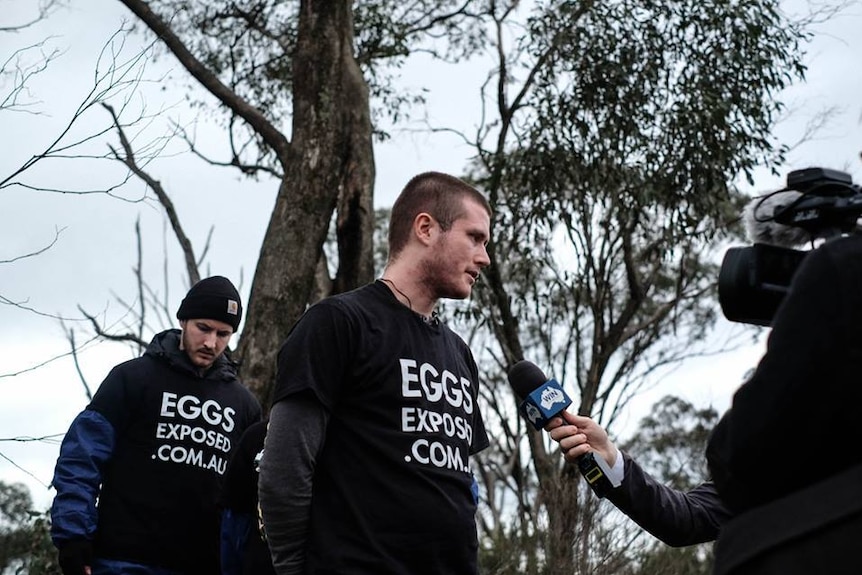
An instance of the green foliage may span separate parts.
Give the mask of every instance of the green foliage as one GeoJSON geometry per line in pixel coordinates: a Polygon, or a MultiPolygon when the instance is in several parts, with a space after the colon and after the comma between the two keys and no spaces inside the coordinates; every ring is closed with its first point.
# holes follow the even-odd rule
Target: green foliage
{"type": "MultiPolygon", "coordinates": [[[[640,464],[658,480],[678,490],[686,491],[707,480],[708,474],[705,457],[705,450],[709,434],[719,417],[717,411],[711,408],[697,409],[691,404],[677,397],[667,396],[655,404],[650,415],[643,418],[636,433],[622,448],[635,456],[640,464]]],[[[712,544],[704,544],[681,548],[671,548],[645,534],[641,538],[644,544],[634,548],[631,563],[625,575],[647,575],[655,573],[674,575],[708,575],[711,571],[713,556],[712,544]]]]}
{"type": "Polygon", "coordinates": [[[0,481],[0,573],[11,572],[22,575],[60,575],[60,570],[56,560],[56,551],[50,540],[50,520],[47,512],[34,512],[31,496],[26,487],[20,484],[8,484],[0,481]]]}
{"type": "MultiPolygon", "coordinates": [[[[779,162],[784,151],[770,137],[775,115],[782,109],[776,95],[803,72],[800,44],[806,38],[798,26],[782,17],[775,0],[745,2],[684,0],[585,2],[557,1],[538,3],[518,41],[517,51],[506,59],[509,70],[527,69],[518,100],[501,110],[494,150],[482,150],[473,176],[487,188],[495,209],[494,239],[502,284],[483,296],[499,305],[510,305],[516,327],[507,331],[524,341],[504,341],[504,347],[524,349],[574,380],[582,397],[579,409],[610,422],[619,399],[632,396],[639,380],[661,366],[684,359],[705,336],[715,320],[716,258],[711,246],[742,231],[728,215],[737,214],[745,199],[733,184],[739,176],[749,176],[755,166],[779,162]]],[[[500,79],[505,86],[521,80],[514,75],[500,79]]]]}
{"type": "Polygon", "coordinates": [[[0,527],[6,530],[15,525],[20,523],[26,519],[32,505],[32,499],[26,487],[22,484],[9,484],[4,482],[0,482],[0,527]]]}
{"type": "Polygon", "coordinates": [[[652,413],[641,420],[638,431],[623,447],[626,451],[637,455],[638,462],[655,477],[677,489],[688,490],[708,479],[708,471],[704,455],[709,435],[720,416],[714,408],[697,409],[691,404],[677,397],[666,396],[652,407],[652,413]]]}
{"type": "Polygon", "coordinates": [[[28,554],[22,564],[21,575],[62,575],[57,559],[57,552],[50,539],[50,519],[49,512],[45,511],[34,515],[31,520],[29,532],[29,539],[28,554]]]}
{"type": "Polygon", "coordinates": [[[621,572],[621,575],[711,575],[712,570],[713,557],[711,546],[694,546],[682,548],[673,548],[658,544],[653,546],[649,551],[644,553],[631,565],[621,572]]]}
{"type": "MultiPolygon", "coordinates": [[[[490,349],[483,362],[487,374],[526,356],[573,392],[574,409],[611,426],[619,409],[666,367],[718,347],[707,339],[716,318],[718,269],[716,244],[739,236],[738,214],[746,199],[734,184],[757,167],[781,162],[784,151],[770,135],[781,106],[779,92],[804,74],[801,47],[807,37],[798,24],[783,17],[776,0],[637,0],[584,1],[550,0],[533,3],[526,21],[500,10],[492,15],[497,30],[519,30],[512,41],[502,33],[494,40],[500,49],[493,100],[485,109],[499,113],[481,126],[470,178],[486,190],[495,213],[492,242],[493,262],[472,294],[484,324],[497,341],[474,338],[474,349],[490,349]]],[[[487,425],[507,431],[505,441],[495,437],[494,451],[479,458],[499,473],[496,489],[534,487],[530,495],[513,494],[511,499],[537,501],[529,512],[548,526],[524,557],[540,557],[549,569],[586,575],[606,564],[602,558],[624,555],[638,561],[623,541],[604,536],[600,520],[571,504],[569,490],[551,446],[510,421],[511,390],[497,377],[485,377],[486,403],[498,418],[487,425]],[[585,550],[570,536],[597,542],[585,550]]],[[[679,467],[676,482],[696,476],[671,458],[667,468],[679,467]]],[[[502,540],[490,525],[490,540],[502,540]]]]}
{"type": "Polygon", "coordinates": [[[540,542],[540,536],[536,532],[526,533],[514,523],[505,529],[495,533],[480,544],[479,557],[478,561],[481,573],[489,575],[544,575],[544,571],[538,567],[534,561],[523,552],[526,549],[535,549],[540,542]]]}
{"type": "Polygon", "coordinates": [[[615,190],[630,209],[664,207],[673,216],[668,222],[674,230],[696,228],[729,197],[730,183],[737,175],[749,176],[756,165],[771,165],[782,158],[783,151],[770,135],[777,113],[783,108],[777,94],[803,75],[801,44],[807,37],[799,25],[783,17],[778,0],[733,1],[725,0],[618,1],[590,3],[561,1],[549,2],[530,22],[532,52],[546,51],[548,62],[539,72],[536,90],[529,103],[535,109],[530,148],[569,153],[561,171],[575,175],[549,182],[583,182],[585,191],[598,184],[600,189],[615,190]]]}
{"type": "MultiPolygon", "coordinates": [[[[257,108],[265,111],[287,134],[293,112],[294,54],[297,43],[299,1],[253,0],[200,2],[185,0],[151,0],[148,6],[171,24],[173,30],[202,62],[238,95],[257,108]]],[[[411,54],[421,52],[437,59],[456,61],[475,53],[484,43],[484,28],[470,23],[477,17],[466,9],[472,4],[451,0],[422,0],[406,3],[394,0],[354,1],[353,11],[354,55],[365,76],[371,96],[376,135],[384,139],[383,123],[403,121],[413,107],[424,104],[423,90],[409,91],[397,86],[395,81],[400,69],[411,54]]],[[[271,152],[247,125],[226,114],[221,117],[237,140],[236,151],[246,158],[244,163],[275,166],[271,152]]],[[[199,107],[209,106],[203,101],[197,101],[199,107]]]]}

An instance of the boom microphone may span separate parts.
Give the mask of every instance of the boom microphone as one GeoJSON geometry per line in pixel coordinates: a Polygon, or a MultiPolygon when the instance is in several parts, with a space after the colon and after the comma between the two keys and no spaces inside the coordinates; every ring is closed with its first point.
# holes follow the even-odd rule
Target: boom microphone
{"type": "Polygon", "coordinates": [[[743,213],[743,218],[748,238],[751,242],[790,248],[809,243],[812,239],[812,234],[801,227],[791,226],[780,223],[775,219],[776,215],[780,216],[783,211],[791,209],[803,199],[803,194],[797,191],[785,190],[751,200],[745,207],[743,213]]]}
{"type": "MultiPolygon", "coordinates": [[[[533,426],[536,430],[541,430],[556,416],[565,410],[572,402],[561,386],[556,380],[547,378],[540,368],[528,360],[521,360],[509,368],[508,380],[520,401],[519,411],[533,426]]],[[[619,482],[612,482],[609,478],[610,468],[601,456],[589,451],[576,460],[579,470],[597,496],[604,497],[608,490],[619,485],[619,482]]]]}

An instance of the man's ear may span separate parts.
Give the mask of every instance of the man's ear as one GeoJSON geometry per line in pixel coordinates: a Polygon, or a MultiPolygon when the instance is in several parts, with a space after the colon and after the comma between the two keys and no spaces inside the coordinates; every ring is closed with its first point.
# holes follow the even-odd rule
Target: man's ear
{"type": "Polygon", "coordinates": [[[179,348],[182,352],[185,350],[184,345],[184,334],[185,328],[189,320],[185,319],[183,320],[179,320],[180,327],[181,331],[179,342],[179,348]]]}
{"type": "Polygon", "coordinates": [[[413,231],[419,241],[427,245],[431,240],[433,238],[434,230],[438,228],[436,220],[429,214],[424,212],[418,214],[414,220],[413,231]]]}

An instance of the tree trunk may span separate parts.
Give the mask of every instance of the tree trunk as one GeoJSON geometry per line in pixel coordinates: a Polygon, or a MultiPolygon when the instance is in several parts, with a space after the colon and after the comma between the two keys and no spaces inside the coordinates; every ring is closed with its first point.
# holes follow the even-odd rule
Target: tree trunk
{"type": "Polygon", "coordinates": [[[348,0],[302,0],[301,5],[297,48],[293,60],[296,81],[293,93],[294,107],[291,142],[282,160],[285,174],[263,242],[250,294],[247,318],[237,355],[242,363],[241,378],[268,408],[275,379],[277,354],[291,327],[304,311],[310,299],[318,260],[334,211],[339,204],[339,282],[334,289],[347,289],[371,279],[373,272],[371,260],[373,165],[368,89],[353,55],[353,26],[351,4],[348,0]]]}

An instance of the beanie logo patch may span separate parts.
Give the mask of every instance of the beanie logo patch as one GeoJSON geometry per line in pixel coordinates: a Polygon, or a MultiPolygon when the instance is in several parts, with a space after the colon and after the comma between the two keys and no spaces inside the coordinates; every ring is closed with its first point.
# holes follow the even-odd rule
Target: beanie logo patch
{"type": "Polygon", "coordinates": [[[234,300],[228,299],[227,302],[227,313],[233,315],[238,315],[238,302],[234,300]]]}

